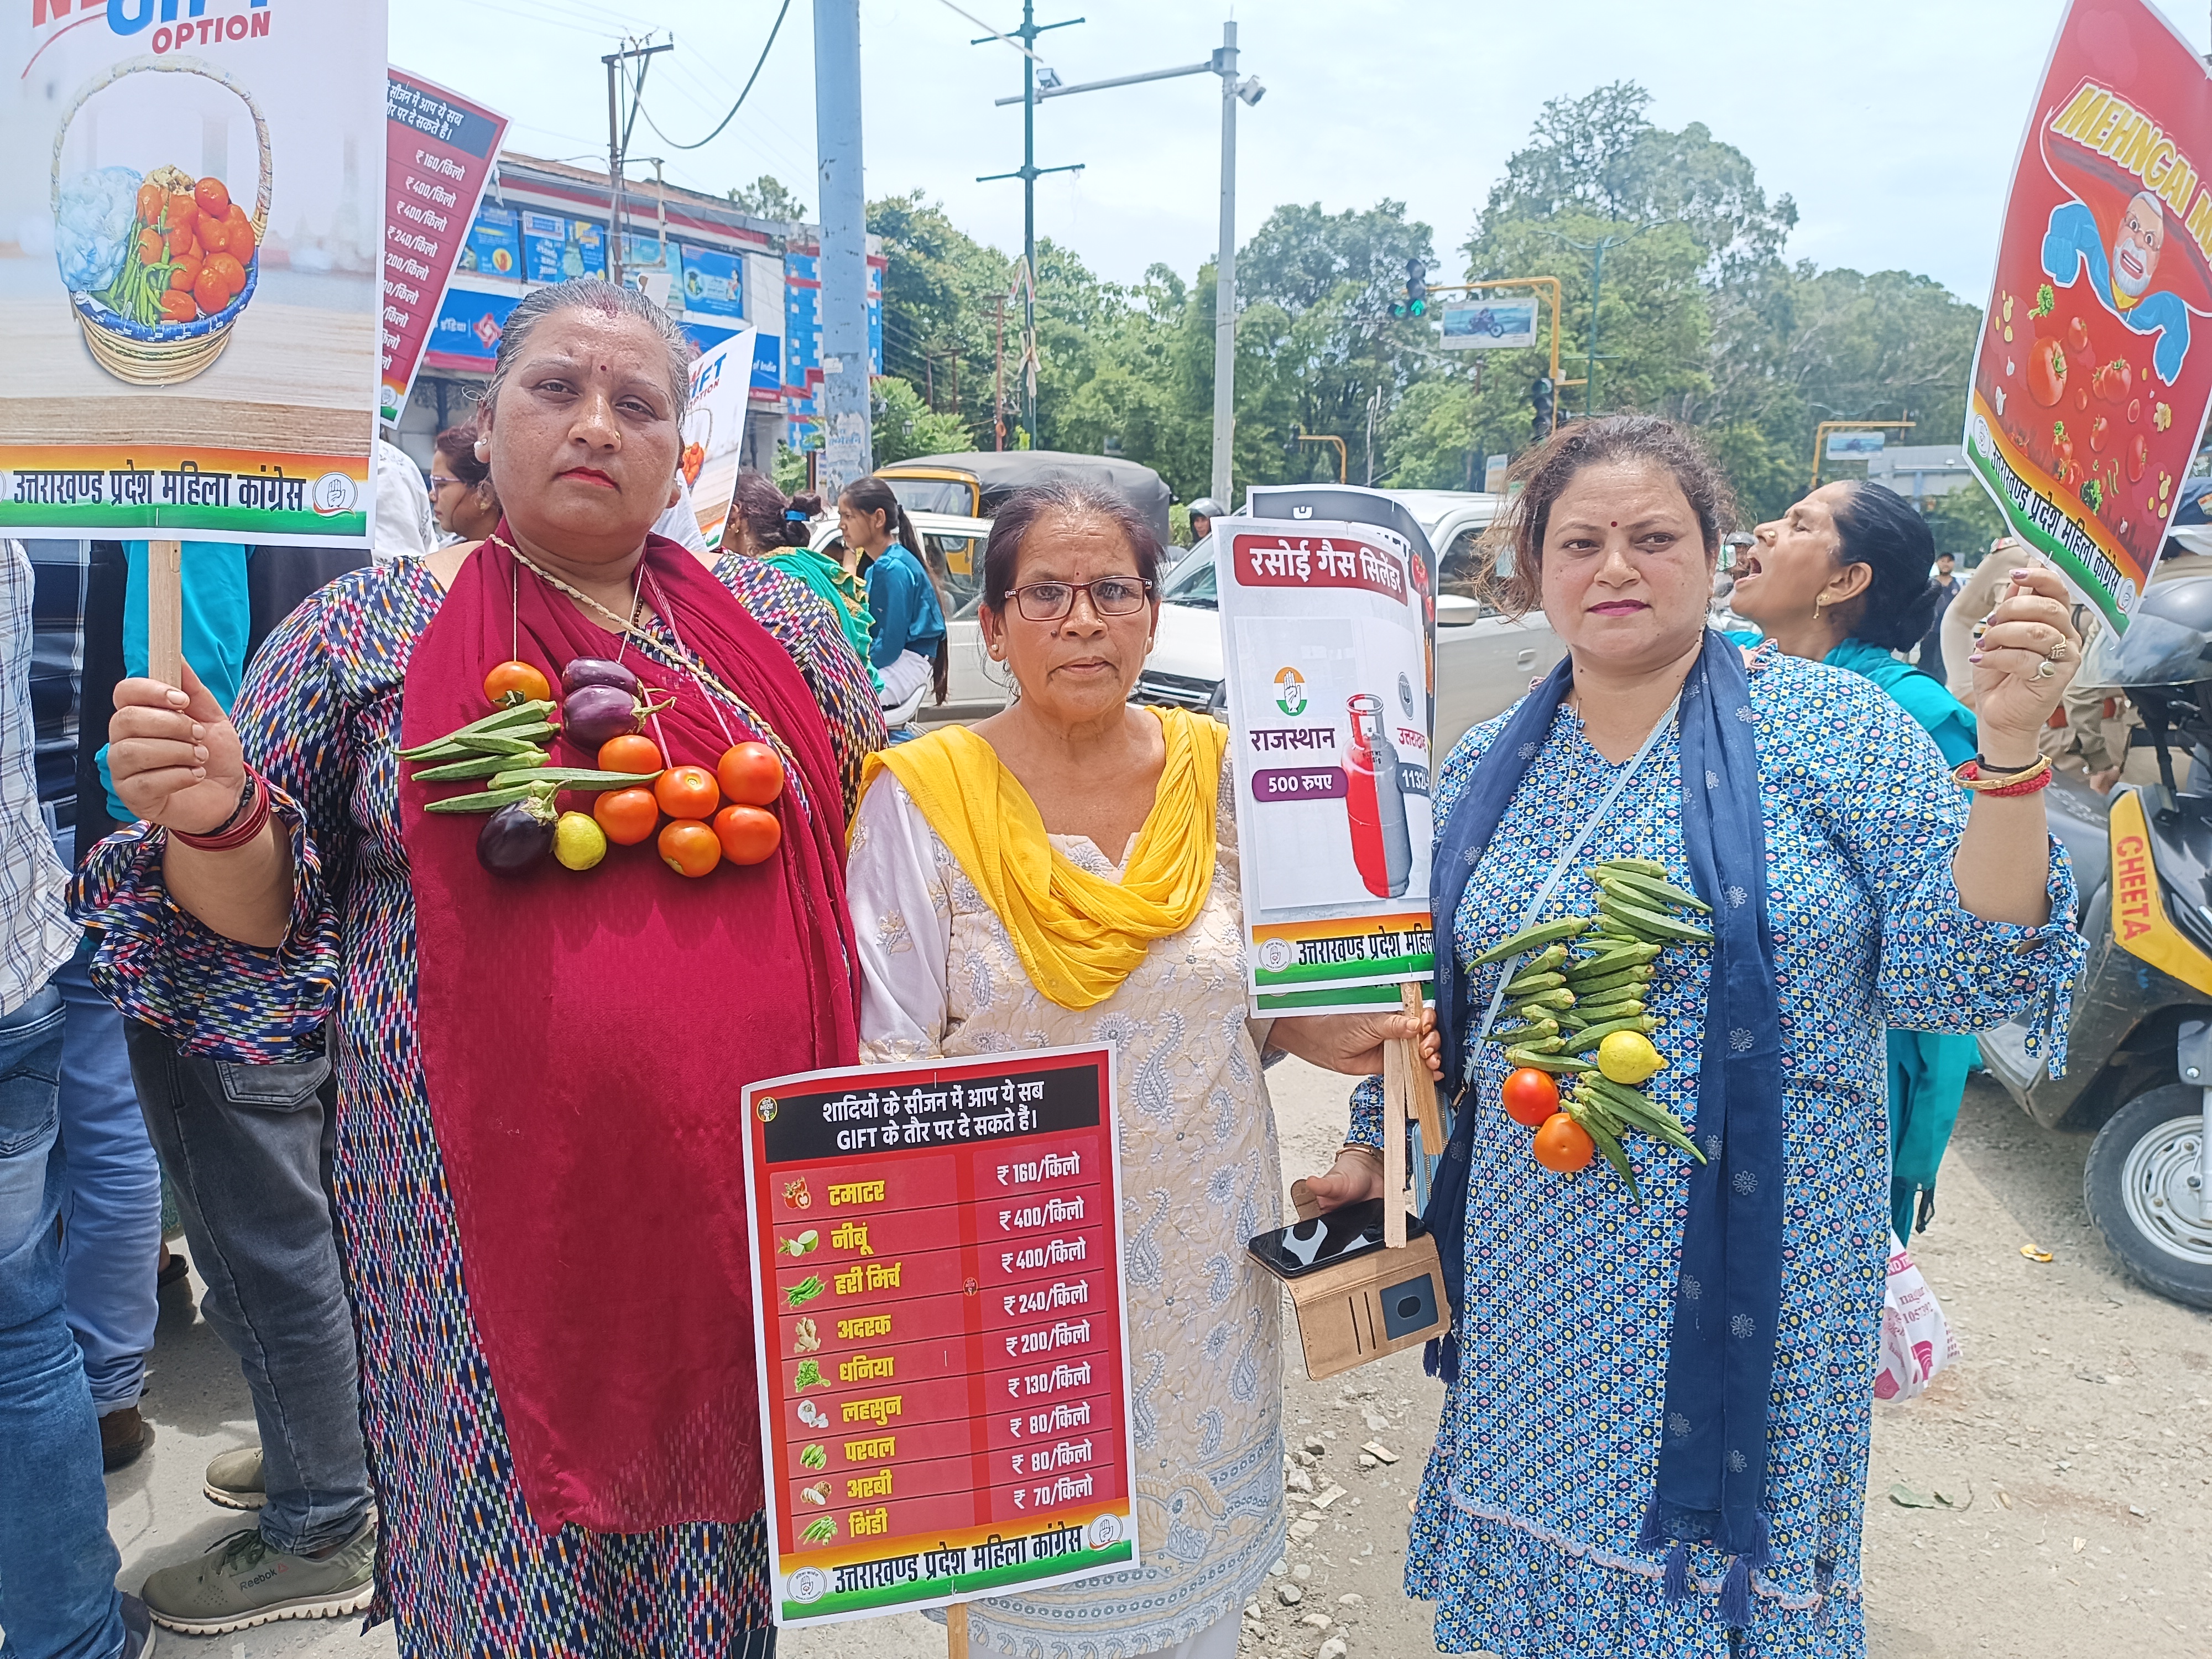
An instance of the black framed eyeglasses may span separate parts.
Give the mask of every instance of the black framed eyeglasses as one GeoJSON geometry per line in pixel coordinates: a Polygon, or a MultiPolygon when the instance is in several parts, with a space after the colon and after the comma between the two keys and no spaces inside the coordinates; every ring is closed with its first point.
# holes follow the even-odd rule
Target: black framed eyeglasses
{"type": "Polygon", "coordinates": [[[1129,615],[1145,609],[1153,584],[1135,576],[1108,576],[1085,583],[1037,582],[1012,590],[1009,597],[1015,600],[1022,617],[1031,622],[1048,623],[1066,619],[1072,612],[1077,594],[1087,594],[1093,611],[1101,617],[1129,615]]]}

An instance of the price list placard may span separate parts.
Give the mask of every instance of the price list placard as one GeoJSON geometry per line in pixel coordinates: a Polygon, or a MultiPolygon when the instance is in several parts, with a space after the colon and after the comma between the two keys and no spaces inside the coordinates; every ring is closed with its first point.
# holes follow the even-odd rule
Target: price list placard
{"type": "Polygon", "coordinates": [[[745,1089],[749,1193],[775,1616],[778,1625],[830,1622],[942,1605],[1127,1569],[1138,1561],[1122,1296],[1118,1157],[1109,1049],[1042,1049],[920,1066],[840,1069],[771,1080],[745,1089]]]}

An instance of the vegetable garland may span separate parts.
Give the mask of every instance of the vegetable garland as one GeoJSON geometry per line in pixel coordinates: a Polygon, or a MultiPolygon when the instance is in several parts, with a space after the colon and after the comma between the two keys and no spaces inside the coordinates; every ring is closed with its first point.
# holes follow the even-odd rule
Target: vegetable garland
{"type": "Polygon", "coordinates": [[[1712,933],[1692,917],[1711,913],[1704,901],[1668,882],[1665,866],[1650,860],[1621,859],[1598,862],[1589,872],[1600,892],[1597,917],[1569,916],[1520,931],[1473,960],[1469,966],[1510,963],[1499,1018],[1488,1034],[1514,1068],[1503,1090],[1503,1104],[1513,1120],[1534,1129],[1531,1154],[1548,1169],[1573,1174],[1601,1153],[1640,1202],[1640,1194],[1622,1139],[1633,1128],[1705,1163],[1705,1158],[1678,1117],[1638,1087],[1668,1064],[1650,1039],[1659,1023],[1646,1012],[1648,994],[1664,951],[1675,944],[1709,941],[1712,933]]]}

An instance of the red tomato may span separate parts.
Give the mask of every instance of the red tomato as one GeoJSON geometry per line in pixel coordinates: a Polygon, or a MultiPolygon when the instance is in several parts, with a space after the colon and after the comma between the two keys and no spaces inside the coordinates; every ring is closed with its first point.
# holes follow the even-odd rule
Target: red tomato
{"type": "Polygon", "coordinates": [[[700,766],[684,765],[665,770],[652,787],[659,807],[673,819],[703,821],[712,817],[720,799],[714,775],[700,766]]]}
{"type": "Polygon", "coordinates": [[[2067,364],[2063,347],[2056,338],[2040,337],[2030,349],[2025,379],[2028,391],[2036,402],[2047,407],[2056,406],[2063,396],[2067,376],[2067,364]]]}
{"type": "Polygon", "coordinates": [[[1564,1111],[1553,1115],[1536,1132],[1532,1143],[1532,1156],[1545,1168],[1561,1173],[1574,1173],[1587,1166],[1595,1156],[1595,1146],[1590,1136],[1564,1111]]]}
{"type": "Polygon", "coordinates": [[[2148,448],[2146,437],[2137,433],[2125,452],[2126,475],[2130,483],[2140,482],[2147,467],[2148,459],[2148,448]]]}
{"type": "Polygon", "coordinates": [[[228,218],[216,219],[203,214],[198,225],[198,237],[204,251],[210,254],[226,250],[228,244],[228,218]]]}
{"type": "Polygon", "coordinates": [[[142,225],[152,226],[157,223],[167,198],[160,185],[144,182],[137,190],[136,198],[136,217],[142,225]]]}
{"type": "Polygon", "coordinates": [[[2087,324],[2081,317],[2076,316],[2069,319],[2066,332],[2066,341],[2069,352],[2075,359],[2078,366],[2087,368],[2089,362],[2090,339],[2087,324]]]}
{"type": "Polygon", "coordinates": [[[227,287],[216,264],[212,262],[201,267],[192,287],[194,298],[204,311],[210,314],[222,311],[234,296],[234,291],[227,287]]]}
{"type": "Polygon", "coordinates": [[[2105,447],[2107,441],[2109,423],[2106,416],[2100,415],[2093,420],[2090,429],[2089,442],[2093,451],[2101,453],[2105,447]]]}
{"type": "Polygon", "coordinates": [[[599,770],[637,774],[657,773],[662,769],[663,761],[656,744],[640,733],[620,734],[607,740],[599,749],[595,761],[599,770]]]}
{"type": "Polygon", "coordinates": [[[1515,1122],[1534,1128],[1540,1126],[1559,1111],[1559,1092],[1556,1082],[1549,1073],[1537,1067],[1523,1066],[1509,1074],[1502,1088],[1502,1103],[1507,1114],[1515,1122]]]}
{"type": "Polygon", "coordinates": [[[551,692],[546,676],[533,665],[512,659],[496,665],[487,675],[483,685],[487,696],[496,706],[510,706],[520,702],[548,700],[551,692]]]}
{"type": "Polygon", "coordinates": [[[211,175],[198,179],[193,192],[196,204],[203,212],[217,218],[226,217],[232,204],[227,188],[220,179],[211,175]]]}
{"type": "Polygon", "coordinates": [[[781,824],[774,815],[756,805],[739,805],[725,807],[714,819],[714,830],[723,853],[733,864],[751,865],[764,861],[775,853],[781,842],[781,824]]]}
{"type": "Polygon", "coordinates": [[[650,789],[641,787],[600,793],[594,800],[592,816],[612,842],[623,846],[637,845],[651,837],[659,821],[659,810],[650,789]]]}
{"type": "Polygon", "coordinates": [[[210,251],[207,256],[205,268],[216,274],[226,290],[227,295],[234,297],[245,286],[246,274],[243,265],[233,256],[226,252],[210,251]]]}
{"type": "Polygon", "coordinates": [[[257,240],[252,223],[239,206],[234,203],[226,222],[224,239],[225,250],[239,260],[242,265],[251,264],[255,252],[257,240]]]}
{"type": "Polygon", "coordinates": [[[722,860],[722,847],[715,833],[702,822],[681,818],[666,825],[659,834],[658,847],[662,860],[678,873],[693,878],[708,874],[722,860]]]}
{"type": "Polygon", "coordinates": [[[173,291],[194,292],[203,269],[202,260],[187,255],[179,257],[169,274],[167,287],[173,291]]]}
{"type": "Polygon", "coordinates": [[[141,264],[150,265],[160,263],[161,255],[161,239],[158,232],[151,228],[144,228],[138,233],[137,253],[141,264]]]}
{"type": "Polygon", "coordinates": [[[756,741],[732,745],[721,757],[715,770],[722,794],[732,803],[762,807],[773,802],[782,791],[785,773],[780,759],[770,746],[756,741]]]}
{"type": "Polygon", "coordinates": [[[161,309],[165,322],[182,323],[194,321],[199,314],[198,307],[190,293],[171,290],[163,294],[161,300],[161,309]]]}

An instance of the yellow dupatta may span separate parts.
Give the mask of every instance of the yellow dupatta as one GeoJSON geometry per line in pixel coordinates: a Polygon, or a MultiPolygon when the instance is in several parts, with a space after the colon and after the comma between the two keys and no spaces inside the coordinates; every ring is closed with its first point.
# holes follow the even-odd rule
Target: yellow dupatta
{"type": "Polygon", "coordinates": [[[1178,933],[1193,922],[1209,893],[1217,853],[1216,812],[1219,769],[1229,733],[1219,722],[1177,708],[1154,708],[1164,727],[1167,752],[1155,799],[1119,884],[1085,872],[1051,845],[1036,804],[986,740],[965,726],[949,726],[866,757],[862,793],[882,769],[899,781],[1006,929],[1033,984],[1048,1000],[1073,1011],[1090,1007],[1110,996],[1144,957],[1149,941],[1178,933]]]}

